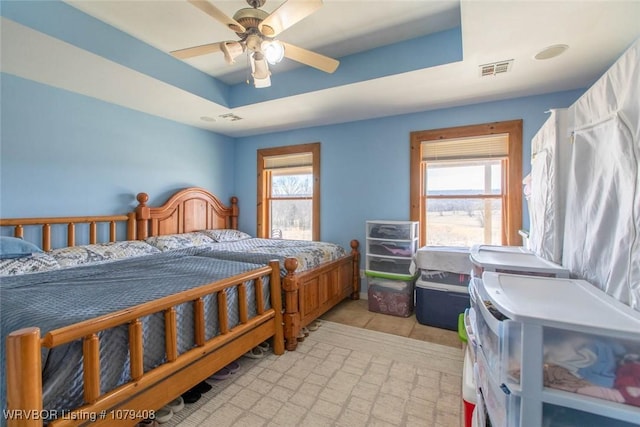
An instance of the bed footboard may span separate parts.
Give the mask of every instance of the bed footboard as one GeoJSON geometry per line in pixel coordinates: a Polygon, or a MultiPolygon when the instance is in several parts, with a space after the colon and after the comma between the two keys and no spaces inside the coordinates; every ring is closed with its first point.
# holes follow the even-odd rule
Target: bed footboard
{"type": "Polygon", "coordinates": [[[284,319],[284,331],[287,350],[292,351],[296,349],[301,328],[305,327],[346,298],[359,299],[360,283],[359,266],[360,262],[359,243],[356,239],[350,242],[352,250],[350,255],[303,272],[295,273],[298,263],[294,258],[285,259],[285,267],[287,273],[283,280],[284,304],[285,308],[284,319]]]}
{"type": "Polygon", "coordinates": [[[15,331],[8,336],[6,344],[7,382],[7,422],[9,427],[29,427],[42,426],[45,418],[56,419],[47,425],[54,427],[82,425],[90,421],[97,426],[132,426],[159,408],[270,337],[274,337],[274,354],[284,354],[280,274],[278,260],[267,266],[127,309],[52,331],[41,337],[39,328],[28,328],[15,331]],[[59,413],[43,411],[41,348],[53,348],[76,340],[83,341],[84,403],[82,407],[59,413]],[[100,340],[97,333],[121,325],[129,325],[129,352],[132,380],[112,390],[100,391],[100,340]],[[164,312],[165,324],[165,348],[167,362],[144,373],[143,366],[143,346],[141,317],[164,312]],[[246,295],[245,282],[253,280],[258,288],[265,276],[269,276],[271,308],[266,309],[259,298],[260,292],[256,292],[257,315],[249,319],[246,298],[239,298],[240,323],[231,329],[227,323],[225,289],[236,287],[239,295],[246,295]],[[179,355],[177,350],[176,306],[192,302],[195,320],[192,328],[197,346],[179,355]],[[203,297],[218,293],[219,324],[220,334],[208,340],[205,339],[205,319],[203,297]]]}

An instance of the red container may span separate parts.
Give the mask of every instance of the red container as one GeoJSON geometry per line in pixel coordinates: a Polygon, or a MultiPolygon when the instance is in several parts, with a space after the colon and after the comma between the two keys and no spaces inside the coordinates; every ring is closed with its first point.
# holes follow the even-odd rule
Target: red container
{"type": "Polygon", "coordinates": [[[462,389],[464,424],[465,427],[472,427],[472,419],[474,410],[476,406],[477,392],[473,371],[474,360],[469,347],[467,346],[465,353],[463,368],[462,389]]]}

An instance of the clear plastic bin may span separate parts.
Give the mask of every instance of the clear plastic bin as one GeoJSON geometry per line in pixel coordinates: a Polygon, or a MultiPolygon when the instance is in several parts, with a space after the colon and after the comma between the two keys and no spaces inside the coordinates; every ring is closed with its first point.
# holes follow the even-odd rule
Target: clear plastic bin
{"type": "Polygon", "coordinates": [[[367,270],[390,274],[413,276],[410,270],[411,262],[412,262],[411,258],[402,259],[398,258],[393,258],[378,256],[368,256],[367,259],[368,266],[366,268],[367,270]]]}
{"type": "Polygon", "coordinates": [[[400,221],[396,222],[390,221],[367,221],[367,237],[380,239],[393,240],[406,240],[415,238],[418,235],[417,230],[418,226],[417,222],[400,221]]]}
{"type": "Polygon", "coordinates": [[[413,313],[414,305],[414,285],[413,281],[402,281],[371,277],[368,280],[368,305],[369,311],[392,315],[402,317],[408,317],[413,313]]]}
{"type": "Polygon", "coordinates": [[[370,240],[368,243],[368,254],[391,256],[412,257],[417,249],[417,240],[409,241],[404,241],[370,240]]]}

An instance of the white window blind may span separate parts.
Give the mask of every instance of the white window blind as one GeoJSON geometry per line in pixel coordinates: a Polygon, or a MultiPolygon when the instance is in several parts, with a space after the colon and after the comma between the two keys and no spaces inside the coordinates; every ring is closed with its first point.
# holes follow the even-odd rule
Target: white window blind
{"type": "Polygon", "coordinates": [[[312,166],[313,162],[313,154],[310,152],[306,153],[301,153],[264,157],[264,169],[276,169],[300,167],[308,166],[312,166]]]}
{"type": "Polygon", "coordinates": [[[508,134],[488,135],[490,136],[425,141],[421,142],[422,160],[426,161],[451,160],[468,159],[484,159],[501,158],[507,156],[509,151],[508,149],[509,143],[508,134]]]}

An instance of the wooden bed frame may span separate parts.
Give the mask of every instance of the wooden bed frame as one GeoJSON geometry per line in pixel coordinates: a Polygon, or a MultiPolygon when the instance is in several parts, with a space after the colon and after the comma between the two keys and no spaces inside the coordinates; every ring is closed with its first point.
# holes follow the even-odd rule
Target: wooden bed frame
{"type": "MultiPolygon", "coordinates": [[[[3,414],[9,427],[29,427],[42,426],[47,415],[43,411],[41,349],[52,348],[77,340],[83,340],[84,405],[71,411],[56,414],[57,419],[47,425],[54,427],[87,425],[106,426],[132,426],[150,414],[150,410],[157,410],[262,342],[273,337],[274,354],[284,354],[284,344],[279,263],[275,261],[267,266],[196,288],[55,330],[41,336],[39,328],[31,327],[11,332],[6,339],[6,366],[7,412],[3,414]],[[128,324],[131,371],[132,380],[112,390],[100,391],[100,348],[99,331],[128,324]],[[163,312],[165,320],[165,337],[167,362],[147,372],[143,371],[143,358],[142,317],[163,312]],[[193,332],[196,339],[196,347],[178,356],[177,338],[176,306],[189,302],[193,304],[195,317],[193,332]],[[255,279],[258,286],[266,275],[270,277],[270,308],[266,309],[262,302],[262,292],[255,291],[257,315],[249,319],[244,282],[255,279]],[[205,340],[204,297],[218,292],[218,303],[220,335],[205,340]],[[226,299],[223,290],[237,286],[240,324],[230,329],[227,323],[226,299]]],[[[136,221],[135,215],[119,216],[13,219],[0,219],[0,226],[12,226],[16,237],[22,236],[26,225],[40,225],[42,229],[42,248],[51,249],[51,224],[67,224],[67,241],[71,247],[75,244],[76,223],[89,223],[89,243],[96,243],[97,224],[106,221],[109,225],[111,242],[116,240],[116,223],[125,221],[127,225],[127,237],[131,239],[135,235],[136,221]]]]}
{"type": "MultiPolygon", "coordinates": [[[[42,337],[37,327],[24,328],[9,334],[5,341],[8,427],[34,427],[43,425],[43,403],[41,367],[41,350],[77,340],[83,341],[84,398],[86,405],[60,415],[56,421],[49,423],[51,427],[90,425],[103,426],[133,426],[153,409],[157,409],[191,388],[265,340],[273,338],[274,354],[282,354],[285,348],[295,350],[300,330],[346,297],[358,299],[360,286],[358,241],[352,240],[351,254],[308,271],[296,273],[297,262],[294,258],[285,260],[286,276],[281,280],[279,262],[273,261],[268,266],[167,297],[49,332],[42,337]],[[270,279],[271,309],[264,309],[260,293],[256,292],[257,316],[248,319],[246,306],[239,305],[240,324],[230,330],[226,324],[226,303],[219,293],[218,301],[222,334],[205,341],[203,297],[236,286],[240,295],[245,294],[244,281],[259,280],[269,274],[270,279]],[[100,391],[99,332],[120,325],[128,325],[130,341],[129,348],[133,380],[113,390],[100,391]],[[148,372],[142,372],[143,347],[141,318],[154,313],[163,313],[165,318],[165,339],[168,362],[148,372]],[[187,302],[194,304],[196,347],[183,354],[177,355],[176,306],[187,302]],[[283,311],[282,294],[286,303],[283,311]]],[[[0,219],[0,227],[12,226],[16,237],[22,237],[26,226],[41,227],[41,247],[47,251],[52,249],[52,226],[62,224],[67,226],[67,246],[76,246],[76,226],[85,223],[88,227],[89,244],[98,243],[98,224],[108,223],[110,241],[116,241],[117,224],[125,223],[127,240],[143,239],[152,236],[181,233],[205,229],[226,228],[237,229],[238,208],[236,197],[231,198],[231,206],[227,207],[215,196],[201,188],[189,188],[178,192],[160,207],[147,207],[148,196],[144,193],[137,194],[138,207],[128,215],[10,219],[0,219]]]]}
{"type": "MultiPolygon", "coordinates": [[[[346,298],[359,299],[360,281],[359,271],[360,257],[357,240],[350,241],[351,253],[344,257],[309,270],[297,273],[297,260],[290,258],[284,263],[288,274],[283,278],[284,304],[284,332],[287,351],[295,350],[301,330],[327,311],[346,298]]],[[[226,206],[215,196],[206,190],[194,187],[177,191],[164,205],[157,207],[146,206],[149,199],[147,193],[138,193],[137,198],[139,204],[135,211],[137,223],[137,237],[142,240],[150,236],[184,233],[207,229],[220,229],[225,228],[238,229],[238,198],[232,197],[230,206],[226,206]]]]}

